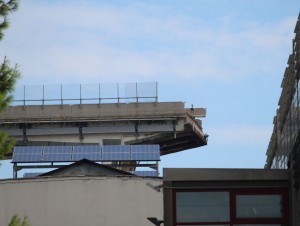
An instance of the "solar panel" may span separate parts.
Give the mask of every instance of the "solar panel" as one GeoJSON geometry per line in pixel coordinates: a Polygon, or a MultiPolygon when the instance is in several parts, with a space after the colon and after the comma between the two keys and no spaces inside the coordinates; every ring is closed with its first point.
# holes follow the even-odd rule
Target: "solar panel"
{"type": "Polygon", "coordinates": [[[93,161],[99,161],[103,160],[101,158],[101,153],[74,153],[72,156],[72,160],[74,161],[78,161],[85,158],[86,159],[93,161]]]}
{"type": "Polygon", "coordinates": [[[14,154],[36,154],[34,153],[38,154],[42,153],[43,147],[44,146],[16,146],[14,149],[14,154]]]}
{"type": "Polygon", "coordinates": [[[61,153],[59,154],[66,153],[64,154],[71,153],[72,153],[73,147],[74,146],[45,146],[44,149],[44,154],[54,154],[61,153]]]}
{"type": "Polygon", "coordinates": [[[38,173],[24,173],[23,178],[30,178],[38,176],[44,173],[38,172],[40,173],[36,172],[38,173]]]}
{"type": "Polygon", "coordinates": [[[86,145],[84,146],[74,146],[73,149],[73,153],[101,153],[101,146],[97,145],[86,145]]]}
{"type": "Polygon", "coordinates": [[[42,158],[42,151],[43,147],[41,146],[29,147],[31,146],[18,146],[14,148],[14,150],[12,160],[13,163],[19,162],[22,163],[36,162],[40,162],[42,158]]]}
{"type": "Polygon", "coordinates": [[[116,161],[127,160],[131,160],[130,157],[130,145],[105,145],[103,146],[102,147],[102,160],[105,161],[116,161]]]}
{"type": "Polygon", "coordinates": [[[159,145],[132,145],[131,148],[132,152],[159,152],[160,150],[160,149],[159,145]]]}
{"type": "Polygon", "coordinates": [[[153,171],[134,171],[130,172],[138,176],[149,176],[156,177],[158,174],[158,172],[156,171],[151,170],[153,171]]]}
{"type": "Polygon", "coordinates": [[[74,161],[78,161],[85,158],[86,159],[88,159],[92,161],[100,161],[102,160],[101,153],[101,146],[97,145],[89,145],[85,146],[75,146],[73,147],[73,151],[72,160],[74,161]]]}
{"type": "Polygon", "coordinates": [[[16,162],[22,163],[39,162],[41,162],[42,156],[41,154],[21,154],[19,155],[14,155],[12,161],[14,163],[18,163],[16,162]]]}
{"type": "Polygon", "coordinates": [[[73,146],[45,146],[44,149],[42,160],[44,162],[68,162],[72,161],[71,156],[73,146]]]}
{"type": "Polygon", "coordinates": [[[102,153],[102,160],[105,161],[116,161],[127,160],[131,160],[130,158],[130,154],[129,152],[127,153],[102,153]]]}
{"type": "Polygon", "coordinates": [[[160,158],[159,154],[155,153],[132,153],[131,158],[131,160],[138,161],[159,161],[160,159],[160,158]]]}
{"type": "Polygon", "coordinates": [[[125,152],[130,152],[130,145],[103,145],[102,148],[103,152],[118,152],[116,153],[125,152]]]}
{"type": "Polygon", "coordinates": [[[68,162],[72,161],[71,157],[71,153],[53,153],[49,154],[49,152],[47,155],[47,153],[43,155],[42,160],[44,162],[68,162]]]}
{"type": "Polygon", "coordinates": [[[103,152],[102,155],[102,160],[105,161],[120,161],[125,160],[127,161],[131,160],[130,156],[130,152],[119,153],[115,152],[103,152]]]}
{"type": "Polygon", "coordinates": [[[132,145],[131,148],[132,151],[131,156],[131,160],[140,161],[159,161],[160,159],[160,152],[159,145],[132,145]]]}

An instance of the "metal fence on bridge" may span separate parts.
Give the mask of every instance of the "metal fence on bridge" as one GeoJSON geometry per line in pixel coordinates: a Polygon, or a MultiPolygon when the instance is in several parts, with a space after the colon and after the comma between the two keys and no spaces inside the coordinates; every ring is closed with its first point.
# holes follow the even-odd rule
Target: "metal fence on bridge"
{"type": "Polygon", "coordinates": [[[154,82],[150,83],[125,83],[103,84],[88,84],[66,85],[29,85],[17,86],[13,94],[14,98],[12,105],[16,106],[23,105],[42,105],[85,104],[122,103],[156,102],[158,101],[158,84],[154,82]]]}

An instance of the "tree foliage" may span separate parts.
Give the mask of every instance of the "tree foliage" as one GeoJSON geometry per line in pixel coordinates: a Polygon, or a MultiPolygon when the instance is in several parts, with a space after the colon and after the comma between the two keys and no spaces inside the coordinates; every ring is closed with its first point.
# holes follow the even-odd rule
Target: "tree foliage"
{"type": "Polygon", "coordinates": [[[12,0],[6,1],[4,0],[0,0],[0,15],[2,23],[1,21],[0,25],[0,40],[3,39],[4,34],[3,33],[4,30],[8,28],[9,24],[9,22],[7,18],[8,14],[17,10],[18,6],[18,0],[12,0]]]}
{"type": "Polygon", "coordinates": [[[14,67],[9,66],[9,62],[5,56],[5,58],[3,62],[0,66],[0,112],[4,110],[11,102],[13,98],[12,93],[14,89],[14,85],[19,77],[20,75],[17,65],[14,67]]]}
{"type": "MultiPolygon", "coordinates": [[[[12,101],[12,94],[16,81],[20,75],[17,66],[11,67],[6,57],[5,57],[3,61],[0,66],[0,112],[4,110],[12,101]]],[[[4,36],[4,30],[8,28],[9,22],[7,16],[12,12],[16,11],[18,7],[19,1],[17,0],[0,0],[0,40],[2,40],[4,36]]],[[[11,150],[14,145],[14,141],[8,137],[6,133],[0,130],[0,159],[3,159],[6,154],[11,151],[11,150]]]]}
{"type": "Polygon", "coordinates": [[[19,216],[16,214],[12,217],[11,221],[8,226],[30,226],[30,222],[29,224],[27,217],[25,216],[22,221],[19,216]]]}

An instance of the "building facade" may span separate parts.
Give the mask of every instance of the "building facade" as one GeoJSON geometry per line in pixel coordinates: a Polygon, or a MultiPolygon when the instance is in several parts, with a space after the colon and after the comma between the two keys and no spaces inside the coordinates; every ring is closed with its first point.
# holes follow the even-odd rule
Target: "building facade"
{"type": "Polygon", "coordinates": [[[245,169],[164,169],[164,226],[170,226],[193,225],[234,225],[255,226],[268,225],[291,225],[292,220],[289,183],[290,173],[288,170],[245,169]]]}
{"type": "Polygon", "coordinates": [[[13,215],[18,214],[21,218],[27,216],[31,226],[81,226],[85,225],[90,226],[108,225],[119,226],[129,225],[150,226],[153,224],[146,219],[154,216],[161,219],[163,218],[163,200],[162,193],[154,190],[146,184],[156,186],[162,183],[161,178],[150,178],[122,175],[124,176],[97,176],[41,177],[21,179],[0,180],[0,225],[8,225],[13,215]]]}
{"type": "Polygon", "coordinates": [[[293,40],[292,54],[288,57],[288,65],[285,71],[281,86],[282,88],[282,92],[279,101],[279,107],[274,118],[274,128],[268,148],[267,153],[267,159],[265,167],[267,169],[289,169],[291,173],[291,180],[292,196],[293,204],[292,202],[293,210],[293,225],[300,225],[300,193],[299,189],[300,183],[300,111],[299,113],[300,105],[300,15],[299,15],[295,30],[295,37],[293,40]]]}

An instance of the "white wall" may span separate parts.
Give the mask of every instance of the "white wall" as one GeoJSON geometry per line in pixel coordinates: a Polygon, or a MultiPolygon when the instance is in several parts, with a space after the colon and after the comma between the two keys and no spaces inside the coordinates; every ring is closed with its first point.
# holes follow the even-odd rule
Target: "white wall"
{"type": "Polygon", "coordinates": [[[14,214],[18,214],[20,217],[27,216],[32,226],[111,226],[154,226],[147,219],[147,217],[156,217],[163,220],[163,199],[162,192],[157,192],[145,184],[149,182],[154,185],[158,185],[162,183],[161,179],[151,178],[127,177],[63,177],[61,178],[18,179],[16,180],[0,180],[0,225],[4,226],[8,225],[11,218],[14,214]]]}

